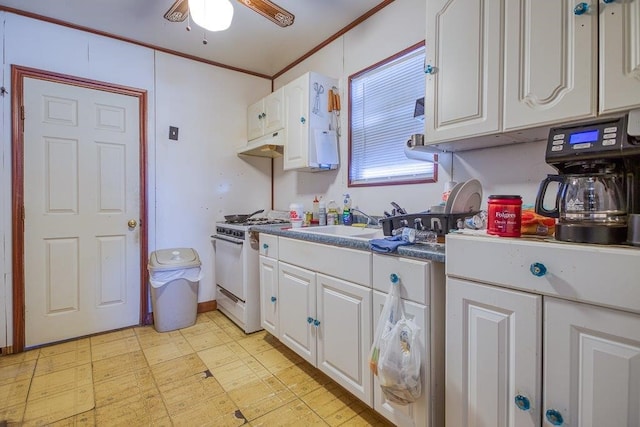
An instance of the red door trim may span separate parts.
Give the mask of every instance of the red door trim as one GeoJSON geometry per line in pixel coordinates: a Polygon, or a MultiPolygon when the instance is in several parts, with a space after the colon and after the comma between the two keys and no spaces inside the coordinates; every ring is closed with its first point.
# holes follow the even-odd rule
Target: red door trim
{"type": "Polygon", "coordinates": [[[22,109],[23,103],[24,78],[31,78],[136,97],[139,99],[140,146],[140,230],[141,236],[140,259],[140,311],[139,320],[140,324],[149,324],[151,318],[148,305],[147,263],[148,241],[148,216],[146,200],[147,176],[146,172],[147,160],[147,91],[140,89],[25,67],[11,65],[12,97],[11,109],[12,119],[12,258],[13,280],[12,286],[13,294],[13,342],[9,352],[15,353],[25,351],[25,293],[24,270],[24,125],[22,109]]]}

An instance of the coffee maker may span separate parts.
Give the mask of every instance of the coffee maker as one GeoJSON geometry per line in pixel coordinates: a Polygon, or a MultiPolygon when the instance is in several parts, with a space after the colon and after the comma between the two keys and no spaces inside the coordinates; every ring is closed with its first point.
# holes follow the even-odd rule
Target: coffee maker
{"type": "Polygon", "coordinates": [[[558,175],[549,175],[541,184],[536,200],[536,212],[541,215],[558,219],[555,229],[555,239],[562,241],[599,244],[623,244],[627,237],[627,220],[630,213],[640,213],[640,110],[635,110],[623,116],[578,124],[555,127],[550,130],[545,157],[546,162],[558,171],[558,175]],[[554,208],[545,207],[545,198],[549,185],[554,182],[558,184],[554,208]]]}

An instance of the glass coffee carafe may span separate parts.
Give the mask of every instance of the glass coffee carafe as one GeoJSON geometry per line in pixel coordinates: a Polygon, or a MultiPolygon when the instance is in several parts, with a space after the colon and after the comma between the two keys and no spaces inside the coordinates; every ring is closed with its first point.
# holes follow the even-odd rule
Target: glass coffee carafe
{"type": "Polygon", "coordinates": [[[541,183],[536,203],[536,212],[541,215],[559,219],[556,228],[556,239],[566,241],[593,243],[612,243],[619,240],[620,236],[626,231],[627,219],[627,200],[625,186],[625,175],[620,172],[601,171],[596,172],[556,175],[550,175],[541,183]],[[548,186],[553,182],[558,182],[554,209],[549,209],[544,206],[544,201],[548,186]]]}

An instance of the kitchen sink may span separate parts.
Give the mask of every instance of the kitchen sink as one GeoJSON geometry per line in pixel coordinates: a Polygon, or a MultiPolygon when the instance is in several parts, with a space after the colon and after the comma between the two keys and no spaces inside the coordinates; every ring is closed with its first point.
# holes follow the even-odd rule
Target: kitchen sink
{"type": "Polygon", "coordinates": [[[299,228],[291,228],[291,231],[327,235],[341,237],[347,237],[367,239],[384,238],[383,229],[337,225],[328,225],[326,226],[305,227],[299,228]]]}

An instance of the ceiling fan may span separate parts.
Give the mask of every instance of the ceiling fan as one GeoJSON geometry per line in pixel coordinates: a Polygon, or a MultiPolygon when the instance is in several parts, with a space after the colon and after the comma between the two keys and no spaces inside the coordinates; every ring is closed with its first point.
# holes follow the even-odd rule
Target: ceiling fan
{"type": "MultiPolygon", "coordinates": [[[[239,0],[237,1],[265,17],[281,27],[286,27],[293,24],[295,16],[276,4],[268,0],[239,0]]],[[[189,13],[189,9],[188,0],[176,0],[174,3],[164,15],[164,18],[172,22],[181,22],[185,20],[189,13]]]]}

